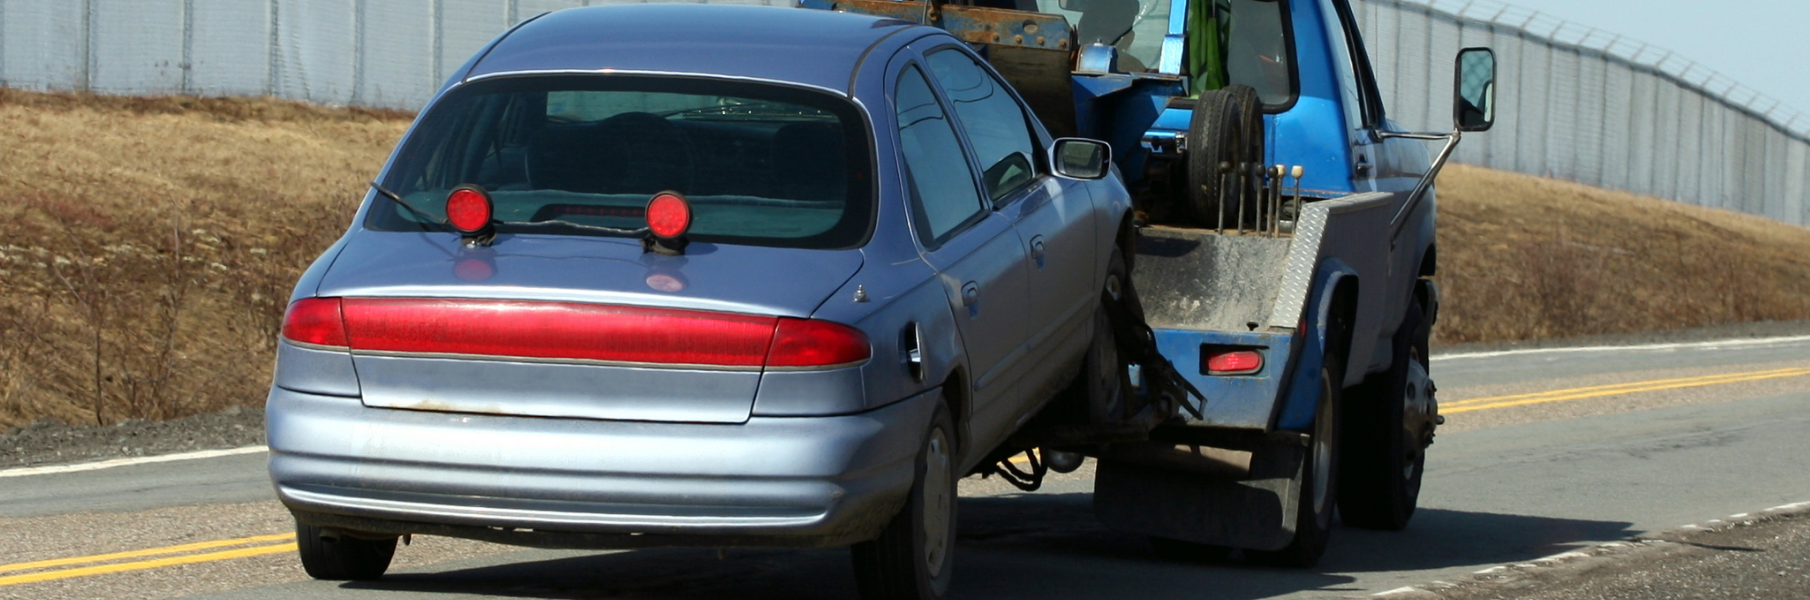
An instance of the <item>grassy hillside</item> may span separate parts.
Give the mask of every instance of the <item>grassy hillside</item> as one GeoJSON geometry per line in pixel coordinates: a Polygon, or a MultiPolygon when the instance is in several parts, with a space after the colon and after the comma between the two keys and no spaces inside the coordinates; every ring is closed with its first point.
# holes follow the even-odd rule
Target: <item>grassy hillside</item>
{"type": "MultiPolygon", "coordinates": [[[[305,265],[344,230],[366,183],[408,123],[408,114],[328,108],[264,99],[129,98],[0,91],[0,422],[0,424],[2,427],[44,418],[93,423],[168,418],[261,402],[270,376],[274,338],[290,287],[305,265]]],[[[1738,215],[1482,169],[1452,167],[1441,180],[1441,280],[1447,293],[1437,335],[1444,342],[1490,341],[1673,328],[1746,320],[1810,318],[1810,230],[1738,215]]]]}
{"type": "Polygon", "coordinates": [[[296,103],[254,99],[121,98],[0,91],[0,291],[0,427],[47,417],[72,422],[109,423],[128,418],[161,419],[261,402],[269,380],[275,334],[290,287],[305,265],[344,230],[365,184],[409,122],[404,114],[314,107],[296,103]]]}
{"type": "Polygon", "coordinates": [[[1440,273],[1445,308],[1435,332],[1439,342],[1485,342],[1685,328],[1726,323],[1810,318],[1810,229],[1731,211],[1703,208],[1570,183],[1459,165],[1448,167],[1438,180],[1440,273]]]}

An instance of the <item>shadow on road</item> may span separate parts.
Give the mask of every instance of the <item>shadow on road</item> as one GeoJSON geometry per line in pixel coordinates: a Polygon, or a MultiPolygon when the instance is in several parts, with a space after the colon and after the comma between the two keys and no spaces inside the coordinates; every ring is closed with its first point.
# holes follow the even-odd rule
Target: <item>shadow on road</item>
{"type": "MultiPolygon", "coordinates": [[[[1319,568],[1308,570],[1263,568],[1235,560],[1210,564],[1167,561],[1156,556],[1142,537],[1109,531],[1094,520],[1088,493],[961,499],[957,578],[952,595],[968,598],[1208,598],[1255,599],[1311,590],[1358,592],[1354,576],[1372,572],[1437,570],[1518,562],[1549,555],[1576,544],[1628,538],[1630,523],[1556,519],[1423,508],[1408,531],[1386,533],[1340,528],[1319,568]]],[[[514,554],[515,562],[426,573],[393,574],[377,582],[344,584],[346,588],[426,593],[474,593],[531,598],[854,598],[855,591],[845,550],[729,549],[721,556],[713,549],[657,549],[609,553],[572,553],[565,557],[523,561],[514,554]]]]}

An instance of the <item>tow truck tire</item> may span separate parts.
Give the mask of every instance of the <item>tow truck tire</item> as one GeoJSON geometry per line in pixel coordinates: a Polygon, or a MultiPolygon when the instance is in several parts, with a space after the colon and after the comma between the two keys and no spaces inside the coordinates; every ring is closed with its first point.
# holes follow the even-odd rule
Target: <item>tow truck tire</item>
{"type": "Polygon", "coordinates": [[[952,579],[956,524],[956,466],[955,429],[947,406],[938,405],[916,459],[916,476],[905,505],[875,540],[854,545],[851,551],[854,574],[862,600],[939,600],[945,597],[952,579]]]}
{"type": "Polygon", "coordinates": [[[1410,412],[1408,407],[1424,390],[1413,390],[1412,368],[1427,369],[1430,328],[1418,299],[1412,301],[1393,341],[1392,367],[1388,372],[1367,378],[1354,392],[1346,413],[1344,470],[1339,501],[1342,522],[1353,527],[1391,531],[1405,529],[1416,509],[1425,462],[1425,444],[1429,417],[1410,412]]]}
{"type": "Polygon", "coordinates": [[[1321,400],[1316,410],[1313,428],[1302,470],[1302,482],[1298,489],[1295,536],[1288,546],[1276,551],[1245,551],[1246,557],[1253,562],[1273,566],[1295,568],[1310,568],[1317,564],[1327,545],[1338,497],[1340,411],[1343,376],[1343,358],[1329,351],[1321,370],[1321,400]]]}
{"type": "MultiPolygon", "coordinates": [[[[1204,92],[1196,100],[1188,132],[1186,204],[1201,227],[1215,228],[1222,223],[1229,228],[1236,227],[1240,216],[1238,200],[1255,194],[1240,191],[1257,187],[1248,182],[1241,187],[1236,177],[1222,178],[1219,166],[1223,163],[1236,167],[1241,164],[1260,165],[1265,156],[1260,100],[1254,88],[1242,85],[1232,85],[1223,89],[1204,92]]],[[[1247,207],[1243,218],[1250,222],[1256,222],[1254,207],[1247,207]]]]}
{"type": "Polygon", "coordinates": [[[349,580],[376,580],[387,571],[396,549],[397,538],[378,540],[359,539],[348,535],[325,536],[322,528],[298,522],[296,526],[297,542],[300,558],[306,572],[313,579],[342,581],[349,580]]]}

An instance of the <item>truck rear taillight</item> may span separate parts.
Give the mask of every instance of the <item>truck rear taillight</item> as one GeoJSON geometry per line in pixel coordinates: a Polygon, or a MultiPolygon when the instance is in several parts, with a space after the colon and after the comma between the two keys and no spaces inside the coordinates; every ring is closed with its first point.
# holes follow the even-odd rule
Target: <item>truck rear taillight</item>
{"type": "Polygon", "coordinates": [[[300,302],[290,312],[307,317],[296,322],[309,332],[325,328],[311,323],[329,320],[324,314],[330,309],[333,323],[341,323],[337,345],[325,333],[294,337],[286,320],[284,337],[313,344],[345,346],[358,353],[439,356],[450,358],[498,358],[750,370],[772,367],[795,369],[846,366],[867,360],[872,353],[866,336],[854,328],[824,321],[691,310],[559,302],[467,299],[396,298],[331,298],[300,302]]]}
{"type": "Polygon", "coordinates": [[[305,298],[290,305],[285,315],[280,335],[289,341],[306,345],[326,347],[343,350],[349,346],[342,312],[341,298],[305,298]]]}
{"type": "Polygon", "coordinates": [[[1204,374],[1217,376],[1226,375],[1250,375],[1261,371],[1263,367],[1263,355],[1256,349],[1245,348],[1205,347],[1202,352],[1202,370],[1204,374]]]}

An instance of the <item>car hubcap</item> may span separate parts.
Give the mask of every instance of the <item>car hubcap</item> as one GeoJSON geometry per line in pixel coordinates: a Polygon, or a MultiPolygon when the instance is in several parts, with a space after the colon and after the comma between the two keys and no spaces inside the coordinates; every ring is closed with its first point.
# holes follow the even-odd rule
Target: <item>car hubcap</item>
{"type": "Polygon", "coordinates": [[[925,539],[924,543],[926,566],[931,577],[936,578],[940,574],[947,559],[951,535],[951,525],[954,499],[950,476],[951,464],[947,434],[941,427],[932,430],[928,443],[921,501],[925,511],[924,520],[925,539]]]}

